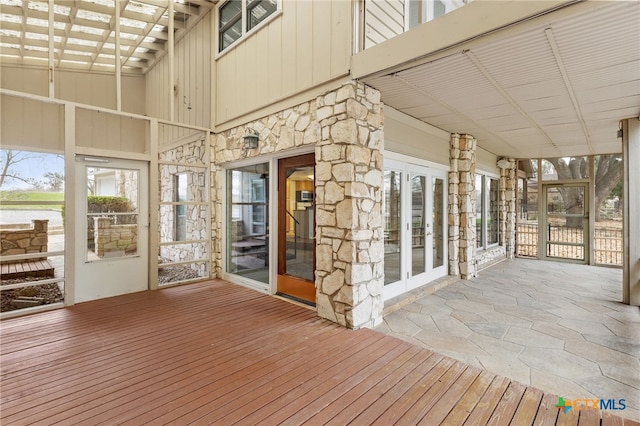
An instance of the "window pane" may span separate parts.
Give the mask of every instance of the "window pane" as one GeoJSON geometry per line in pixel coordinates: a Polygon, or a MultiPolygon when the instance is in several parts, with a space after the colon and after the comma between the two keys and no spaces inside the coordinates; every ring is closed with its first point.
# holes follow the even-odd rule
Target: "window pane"
{"type": "Polygon", "coordinates": [[[249,0],[247,4],[247,31],[253,28],[277,10],[277,0],[249,0]]]}
{"type": "Polygon", "coordinates": [[[433,192],[433,214],[432,218],[433,234],[433,267],[436,268],[444,265],[444,245],[446,242],[444,232],[444,228],[445,214],[443,206],[444,206],[444,183],[443,179],[437,178],[432,178],[433,192]]]}
{"type": "Polygon", "coordinates": [[[483,188],[483,175],[476,175],[475,178],[476,202],[476,247],[483,247],[484,235],[484,230],[483,223],[484,219],[483,214],[483,188]]]}
{"type": "Polygon", "coordinates": [[[228,197],[228,209],[227,250],[229,254],[227,264],[227,272],[244,276],[265,283],[269,283],[268,244],[269,239],[268,202],[269,171],[267,163],[229,170],[227,175],[228,197]]]}
{"type": "Polygon", "coordinates": [[[412,217],[411,226],[412,236],[412,276],[425,272],[426,268],[425,255],[425,246],[424,242],[425,234],[425,207],[426,180],[425,176],[412,176],[411,181],[412,217]]]}
{"type": "Polygon", "coordinates": [[[499,181],[496,179],[489,179],[488,203],[488,207],[487,238],[487,244],[489,245],[498,243],[499,235],[499,181]]]}
{"type": "Polygon", "coordinates": [[[138,232],[138,192],[139,172],[135,170],[118,169],[105,167],[87,167],[86,172],[88,185],[87,192],[87,255],[86,260],[93,261],[116,257],[137,256],[138,232]]]}
{"type": "Polygon", "coordinates": [[[386,170],[384,173],[384,270],[384,285],[392,283],[400,280],[400,267],[401,253],[400,249],[401,213],[401,181],[402,173],[398,171],[386,170]]]}
{"type": "Polygon", "coordinates": [[[221,28],[240,17],[241,17],[242,3],[240,0],[230,0],[219,9],[220,23],[220,28],[221,28]]]}
{"type": "Polygon", "coordinates": [[[219,9],[219,51],[223,50],[242,36],[242,2],[239,0],[230,0],[219,9]]]}
{"type": "Polygon", "coordinates": [[[220,33],[219,48],[220,52],[226,48],[241,37],[241,22],[240,20],[235,23],[227,30],[220,33]]]}

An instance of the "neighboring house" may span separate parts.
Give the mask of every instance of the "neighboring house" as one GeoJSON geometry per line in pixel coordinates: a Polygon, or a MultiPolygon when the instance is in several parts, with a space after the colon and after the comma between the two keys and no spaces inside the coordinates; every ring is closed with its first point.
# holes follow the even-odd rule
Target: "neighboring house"
{"type": "MultiPolygon", "coordinates": [[[[640,246],[628,237],[639,234],[640,172],[632,167],[640,156],[640,2],[631,2],[399,0],[351,1],[234,0],[214,2],[185,0],[161,7],[155,2],[125,2],[117,14],[111,2],[59,7],[51,14],[45,6],[23,8],[19,0],[0,0],[4,14],[2,46],[2,145],[64,153],[67,163],[67,234],[81,242],[82,228],[71,225],[82,222],[83,166],[99,159],[125,170],[139,170],[140,203],[153,213],[140,212],[141,228],[159,229],[158,233],[139,232],[139,247],[149,247],[149,253],[117,268],[129,285],[103,290],[97,285],[87,288],[84,280],[110,269],[112,260],[90,265],[77,253],[67,253],[67,304],[159,286],[157,255],[198,271],[198,278],[221,277],[266,293],[274,293],[315,305],[319,316],[352,328],[378,325],[385,300],[445,276],[475,277],[481,267],[515,255],[517,160],[622,153],[625,169],[626,237],[623,290],[626,303],[640,305],[640,246]],[[123,53],[116,71],[110,62],[118,45],[123,53]],[[51,31],[36,20],[55,22],[51,31]]],[[[580,180],[588,194],[593,184],[580,180]]],[[[588,245],[582,261],[589,264],[588,245]]]]}

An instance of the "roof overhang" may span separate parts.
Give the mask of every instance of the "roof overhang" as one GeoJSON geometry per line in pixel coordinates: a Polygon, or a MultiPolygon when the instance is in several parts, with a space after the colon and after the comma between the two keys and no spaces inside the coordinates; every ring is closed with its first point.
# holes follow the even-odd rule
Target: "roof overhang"
{"type": "Polygon", "coordinates": [[[495,154],[519,158],[558,157],[621,152],[621,141],[616,137],[620,119],[640,116],[640,1],[528,2],[506,2],[477,0],[440,18],[355,55],[352,61],[353,77],[381,91],[383,103],[448,132],[468,133],[476,137],[480,146],[495,154]]]}

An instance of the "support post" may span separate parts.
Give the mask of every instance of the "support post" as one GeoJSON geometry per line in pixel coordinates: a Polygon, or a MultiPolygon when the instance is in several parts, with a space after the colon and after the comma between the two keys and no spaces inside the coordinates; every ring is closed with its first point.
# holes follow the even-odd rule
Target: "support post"
{"type": "Polygon", "coordinates": [[[640,118],[633,118],[622,121],[623,141],[623,165],[624,169],[623,198],[624,207],[623,214],[623,303],[635,306],[640,306],[640,237],[640,219],[638,215],[640,211],[640,169],[638,165],[640,161],[640,118]]]}

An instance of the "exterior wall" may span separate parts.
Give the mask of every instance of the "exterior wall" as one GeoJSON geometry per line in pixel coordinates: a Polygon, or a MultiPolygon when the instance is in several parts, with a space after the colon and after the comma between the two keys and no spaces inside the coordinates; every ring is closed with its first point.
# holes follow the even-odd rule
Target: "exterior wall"
{"type": "Polygon", "coordinates": [[[214,37],[211,26],[210,16],[206,16],[177,43],[174,50],[174,83],[170,82],[169,57],[167,53],[146,75],[146,109],[148,115],[166,120],[170,119],[170,100],[173,96],[174,108],[174,121],[185,124],[208,128],[212,126],[211,119],[212,74],[213,70],[211,51],[214,37]]]}
{"type": "Polygon", "coordinates": [[[409,116],[390,107],[385,106],[384,112],[385,118],[384,128],[385,144],[385,151],[392,152],[405,155],[439,164],[446,168],[449,166],[449,146],[450,134],[442,130],[409,116]]]}
{"type": "Polygon", "coordinates": [[[370,0],[365,2],[364,19],[364,40],[363,47],[366,49],[375,45],[383,42],[403,33],[405,28],[405,0],[370,0]]]}
{"type": "MultiPolygon", "coordinates": [[[[43,253],[48,251],[48,220],[32,220],[31,228],[22,229],[4,229],[0,230],[1,255],[5,256],[34,253],[43,253]]],[[[43,257],[32,260],[43,260],[47,257],[43,257]]],[[[2,263],[12,263],[10,262],[2,261],[2,263]]]]}
{"type": "Polygon", "coordinates": [[[326,82],[348,75],[352,50],[352,3],[348,1],[309,0],[305,1],[282,1],[282,13],[255,32],[221,54],[216,61],[216,126],[230,120],[271,105],[295,95],[310,91],[305,98],[309,99],[323,92],[324,88],[313,90],[326,82]]]}
{"type": "Polygon", "coordinates": [[[383,246],[381,205],[382,201],[382,178],[383,118],[379,92],[352,81],[338,89],[318,96],[313,100],[217,134],[212,153],[212,201],[214,208],[212,239],[215,272],[219,276],[222,270],[222,223],[220,219],[224,201],[222,197],[223,165],[228,162],[305,146],[314,147],[316,159],[316,289],[318,316],[351,328],[377,325],[382,320],[383,246]],[[248,129],[256,129],[261,136],[258,149],[247,151],[242,147],[242,137],[248,129]]]}
{"type": "MultiPolygon", "coordinates": [[[[116,109],[116,79],[114,74],[60,70],[55,71],[55,95],[57,99],[65,100],[110,109],[116,109]]],[[[0,69],[0,88],[47,97],[48,93],[48,70],[44,68],[22,67],[11,65],[3,65],[0,69]]],[[[145,114],[145,77],[140,75],[123,74],[121,79],[122,89],[122,111],[137,114],[145,114]]]]}

